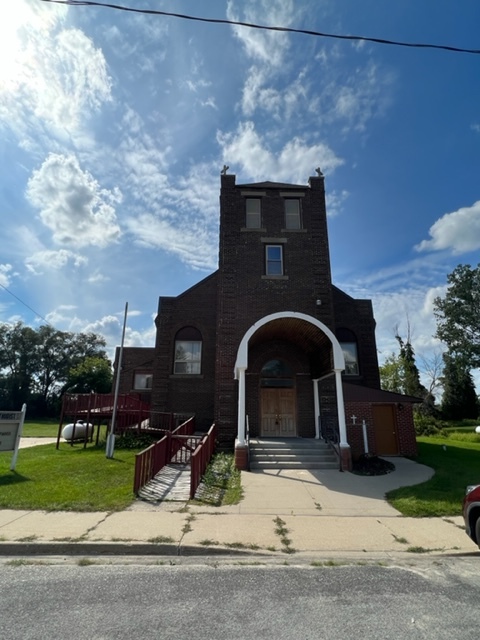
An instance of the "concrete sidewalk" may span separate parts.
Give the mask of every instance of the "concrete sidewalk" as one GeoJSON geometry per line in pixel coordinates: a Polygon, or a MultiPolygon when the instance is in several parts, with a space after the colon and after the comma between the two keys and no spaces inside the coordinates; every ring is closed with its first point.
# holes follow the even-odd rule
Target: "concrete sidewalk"
{"type": "Polygon", "coordinates": [[[195,505],[185,502],[163,502],[158,505],[136,501],[124,512],[73,513],[0,510],[0,555],[49,554],[91,555],[96,554],[169,555],[250,553],[271,555],[301,553],[308,554],[366,552],[389,554],[401,552],[443,554],[477,553],[476,546],[465,536],[462,517],[420,519],[403,517],[384,500],[385,493],[392,489],[424,482],[433,475],[433,470],[402,458],[391,458],[397,469],[391,474],[374,477],[358,476],[333,470],[323,471],[291,470],[242,472],[243,500],[237,505],[218,508],[195,505]]]}

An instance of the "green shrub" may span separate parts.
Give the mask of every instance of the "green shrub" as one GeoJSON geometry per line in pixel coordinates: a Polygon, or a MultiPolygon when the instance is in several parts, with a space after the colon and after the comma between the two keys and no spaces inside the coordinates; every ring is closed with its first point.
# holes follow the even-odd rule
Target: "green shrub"
{"type": "Polygon", "coordinates": [[[415,431],[417,436],[436,436],[449,437],[445,429],[448,425],[448,424],[432,416],[424,415],[415,413],[414,416],[415,431]]]}
{"type": "Polygon", "coordinates": [[[125,432],[115,441],[115,448],[124,450],[143,449],[148,447],[162,438],[163,434],[156,435],[148,434],[139,434],[135,432],[125,432]]]}

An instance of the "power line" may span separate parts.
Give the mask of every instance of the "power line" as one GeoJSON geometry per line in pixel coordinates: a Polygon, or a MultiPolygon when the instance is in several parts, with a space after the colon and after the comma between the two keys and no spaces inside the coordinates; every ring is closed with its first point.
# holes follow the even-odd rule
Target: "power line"
{"type": "Polygon", "coordinates": [[[50,326],[53,326],[50,322],[21,299],[15,294],[2,284],[0,282],[0,287],[1,287],[8,293],[23,305],[31,311],[37,316],[44,321],[50,326]]]}
{"type": "Polygon", "coordinates": [[[111,9],[150,15],[158,15],[194,21],[218,24],[224,24],[236,26],[241,26],[254,29],[300,34],[326,38],[337,39],[351,41],[362,41],[395,46],[415,48],[424,48],[442,50],[460,53],[480,54],[480,49],[472,49],[443,45],[423,43],[411,43],[364,36],[332,34],[310,30],[287,27],[271,26],[232,20],[200,17],[189,15],[150,9],[141,9],[113,4],[82,0],[43,0],[41,1],[74,6],[93,6],[109,8],[111,9]]]}

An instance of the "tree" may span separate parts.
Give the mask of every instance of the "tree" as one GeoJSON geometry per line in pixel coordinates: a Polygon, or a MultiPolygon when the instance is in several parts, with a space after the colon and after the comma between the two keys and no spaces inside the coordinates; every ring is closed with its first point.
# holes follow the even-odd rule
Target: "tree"
{"type": "Polygon", "coordinates": [[[70,369],[67,382],[65,386],[68,393],[88,393],[92,391],[98,393],[107,393],[111,391],[113,378],[111,366],[109,361],[101,357],[89,356],[70,369]]]}
{"type": "Polygon", "coordinates": [[[444,369],[443,380],[444,392],[442,400],[441,410],[443,418],[449,420],[459,420],[467,418],[476,419],[479,414],[479,403],[476,395],[475,386],[470,372],[466,366],[465,361],[460,357],[453,356],[447,353],[443,356],[445,364],[444,369]]]}
{"type": "Polygon", "coordinates": [[[16,409],[29,399],[34,384],[34,380],[37,367],[36,362],[37,336],[35,331],[18,321],[15,325],[4,324],[0,325],[0,369],[2,373],[2,385],[3,407],[9,409],[16,409]]]}
{"type": "Polygon", "coordinates": [[[458,265],[451,274],[446,277],[449,284],[444,298],[438,297],[434,299],[434,312],[437,322],[437,329],[436,336],[448,346],[449,353],[454,357],[461,356],[464,363],[469,369],[480,367],[480,263],[476,268],[472,268],[468,265],[458,265]]]}
{"type": "Polygon", "coordinates": [[[392,353],[386,359],[383,365],[379,367],[380,376],[382,389],[393,392],[399,393],[403,393],[403,368],[402,361],[399,355],[392,353]]]}
{"type": "Polygon", "coordinates": [[[400,336],[397,328],[395,337],[399,345],[400,350],[398,355],[392,354],[388,356],[383,366],[379,367],[382,389],[416,397],[421,398],[423,402],[419,409],[424,413],[432,414],[435,410],[434,406],[435,400],[434,396],[425,387],[420,380],[420,373],[416,364],[415,358],[415,354],[410,337],[410,328],[408,325],[408,330],[407,339],[405,340],[400,336]]]}
{"type": "Polygon", "coordinates": [[[106,344],[104,338],[93,333],[79,334],[59,331],[50,326],[42,326],[35,330],[19,322],[13,325],[0,324],[0,396],[2,403],[2,408],[15,409],[19,407],[26,401],[29,405],[29,412],[38,415],[46,415],[54,411],[67,380],[71,369],[79,365],[85,358],[96,357],[105,360],[110,367],[104,348],[106,344]]]}
{"type": "Polygon", "coordinates": [[[36,389],[38,396],[39,405],[46,410],[52,402],[61,395],[67,382],[70,370],[80,364],[85,358],[94,357],[106,358],[106,354],[103,348],[106,344],[104,338],[91,333],[89,334],[65,332],[57,330],[50,326],[40,326],[37,332],[39,341],[38,352],[38,371],[36,389]]]}
{"type": "Polygon", "coordinates": [[[443,354],[440,349],[435,349],[430,357],[426,357],[424,356],[420,357],[421,367],[424,378],[427,382],[427,392],[434,398],[435,393],[442,388],[442,376],[444,365],[443,354]]]}

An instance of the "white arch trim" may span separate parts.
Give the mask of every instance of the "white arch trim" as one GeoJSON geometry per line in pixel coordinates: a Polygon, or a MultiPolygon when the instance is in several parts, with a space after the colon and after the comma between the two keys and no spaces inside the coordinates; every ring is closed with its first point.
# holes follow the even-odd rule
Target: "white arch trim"
{"type": "Polygon", "coordinates": [[[284,318],[293,318],[303,320],[315,326],[323,332],[329,339],[332,345],[333,351],[333,369],[343,371],[345,368],[345,362],[343,352],[337,338],[327,326],[317,319],[311,316],[302,313],[285,311],[268,315],[259,320],[247,330],[240,343],[235,364],[235,379],[239,379],[239,372],[241,369],[246,370],[248,367],[248,344],[250,339],[259,328],[272,321],[284,318]]]}
{"type": "MultiPolygon", "coordinates": [[[[338,341],[330,329],[317,319],[305,314],[285,311],[268,315],[262,318],[249,328],[243,337],[238,348],[234,375],[239,381],[238,404],[238,431],[236,447],[245,447],[245,422],[246,418],[245,405],[245,373],[248,366],[248,344],[251,337],[259,328],[272,321],[284,318],[295,318],[312,324],[322,331],[330,340],[333,350],[333,370],[335,374],[340,442],[340,449],[348,447],[346,432],[345,414],[344,405],[341,373],[345,368],[345,362],[342,350],[338,341]]],[[[319,381],[314,381],[316,386],[319,381]]]]}

